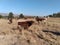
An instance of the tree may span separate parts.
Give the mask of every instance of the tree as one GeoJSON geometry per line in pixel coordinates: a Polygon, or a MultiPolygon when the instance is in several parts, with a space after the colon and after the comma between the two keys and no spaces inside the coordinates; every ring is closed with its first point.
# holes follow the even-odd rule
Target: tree
{"type": "Polygon", "coordinates": [[[60,17],[60,12],[56,13],[53,13],[53,17],[60,17]]]}
{"type": "Polygon", "coordinates": [[[57,14],[55,13],[53,13],[53,17],[56,17],[57,14]]]}
{"type": "Polygon", "coordinates": [[[60,17],[60,12],[58,13],[57,13],[56,17],[60,17]]]}
{"type": "Polygon", "coordinates": [[[51,15],[49,15],[49,17],[54,17],[51,15]]]}
{"type": "Polygon", "coordinates": [[[4,16],[0,15],[0,19],[1,18],[4,16]]]}
{"type": "Polygon", "coordinates": [[[8,18],[14,18],[13,13],[11,11],[8,16],[8,18]]]}
{"type": "Polygon", "coordinates": [[[25,15],[21,14],[20,13],[19,18],[24,18],[24,16],[25,15]]]}

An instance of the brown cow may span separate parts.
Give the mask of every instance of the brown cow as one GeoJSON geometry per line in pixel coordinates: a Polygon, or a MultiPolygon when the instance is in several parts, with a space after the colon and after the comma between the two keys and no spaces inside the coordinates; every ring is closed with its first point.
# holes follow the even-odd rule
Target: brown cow
{"type": "Polygon", "coordinates": [[[18,22],[18,28],[20,29],[22,26],[24,29],[28,29],[34,22],[33,20],[29,20],[25,19],[27,20],[18,20],[17,24],[18,22]]]}
{"type": "Polygon", "coordinates": [[[42,18],[36,17],[36,21],[39,23],[40,20],[42,23],[42,20],[45,24],[47,19],[48,18],[42,18]]]}

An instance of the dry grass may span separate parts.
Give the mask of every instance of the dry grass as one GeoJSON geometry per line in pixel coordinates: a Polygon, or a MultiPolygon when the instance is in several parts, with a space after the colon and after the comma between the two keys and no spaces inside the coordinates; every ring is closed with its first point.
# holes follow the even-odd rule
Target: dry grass
{"type": "Polygon", "coordinates": [[[17,29],[16,30],[17,24],[17,20],[13,19],[13,23],[12,24],[8,24],[8,20],[6,19],[0,19],[0,37],[1,41],[0,39],[1,44],[0,42],[1,45],[60,45],[60,18],[49,18],[47,22],[47,24],[41,24],[43,23],[37,24],[38,23],[33,24],[30,28],[29,26],[29,29],[22,30],[22,32],[18,32],[20,31],[17,29]],[[59,34],[57,34],[58,31],[59,34]],[[4,37],[1,37],[2,36],[4,37]],[[2,41],[2,40],[3,40],[4,41],[2,41]],[[8,42],[8,43],[7,44],[7,42],[8,42]],[[2,43],[3,43],[4,44],[2,44],[2,43]]]}

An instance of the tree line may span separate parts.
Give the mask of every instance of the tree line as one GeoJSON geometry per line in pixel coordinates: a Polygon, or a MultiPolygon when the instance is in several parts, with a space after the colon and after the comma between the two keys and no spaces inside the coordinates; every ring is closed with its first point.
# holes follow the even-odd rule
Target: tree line
{"type": "Polygon", "coordinates": [[[47,15],[50,17],[60,17],[60,12],[56,13],[51,14],[53,15],[47,15]]]}
{"type": "MultiPolygon", "coordinates": [[[[0,18],[9,18],[7,19],[11,18],[15,18],[13,13],[11,12],[7,15],[9,16],[4,16],[0,15],[0,18]]],[[[51,14],[53,15],[47,15],[50,17],[60,17],[60,12],[56,13],[51,14]]],[[[24,18],[24,15],[22,13],[16,18],[24,18]]]]}
{"type": "MultiPolygon", "coordinates": [[[[0,15],[0,18],[9,18],[7,19],[11,18],[15,18],[13,13],[11,12],[7,15],[9,16],[4,16],[0,15]]],[[[16,18],[24,18],[24,16],[25,15],[21,14],[16,18]]]]}

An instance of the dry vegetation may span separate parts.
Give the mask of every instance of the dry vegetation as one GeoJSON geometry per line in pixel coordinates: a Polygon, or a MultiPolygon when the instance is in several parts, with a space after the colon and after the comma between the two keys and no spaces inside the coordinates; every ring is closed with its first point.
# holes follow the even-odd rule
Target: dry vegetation
{"type": "Polygon", "coordinates": [[[49,18],[46,24],[40,23],[41,24],[34,23],[31,27],[30,25],[29,29],[25,29],[25,31],[23,28],[22,32],[18,32],[20,31],[17,29],[16,30],[17,24],[17,20],[13,19],[13,23],[12,24],[8,24],[8,20],[6,19],[0,19],[0,45],[60,45],[60,18],[49,18]]]}

